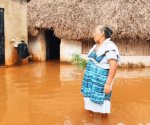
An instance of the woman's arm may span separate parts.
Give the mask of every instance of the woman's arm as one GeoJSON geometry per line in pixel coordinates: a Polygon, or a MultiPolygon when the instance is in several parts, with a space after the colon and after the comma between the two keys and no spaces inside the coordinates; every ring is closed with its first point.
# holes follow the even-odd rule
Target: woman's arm
{"type": "Polygon", "coordinates": [[[105,85],[104,88],[104,92],[107,94],[109,94],[111,90],[111,87],[110,86],[113,80],[116,73],[116,72],[118,65],[117,61],[113,59],[111,59],[107,62],[109,62],[110,67],[107,80],[105,85]]]}

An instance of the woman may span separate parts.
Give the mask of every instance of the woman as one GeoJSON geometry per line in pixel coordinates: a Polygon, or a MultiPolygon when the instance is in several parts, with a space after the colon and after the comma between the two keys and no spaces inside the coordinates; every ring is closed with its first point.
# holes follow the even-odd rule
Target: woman
{"type": "Polygon", "coordinates": [[[99,113],[106,114],[110,113],[110,101],[112,89],[113,80],[118,66],[119,58],[119,54],[117,46],[110,40],[111,36],[113,32],[111,29],[105,26],[99,26],[95,29],[94,38],[94,39],[96,43],[90,50],[88,54],[88,62],[85,70],[84,77],[82,83],[81,91],[84,97],[85,109],[90,111],[99,113]]]}

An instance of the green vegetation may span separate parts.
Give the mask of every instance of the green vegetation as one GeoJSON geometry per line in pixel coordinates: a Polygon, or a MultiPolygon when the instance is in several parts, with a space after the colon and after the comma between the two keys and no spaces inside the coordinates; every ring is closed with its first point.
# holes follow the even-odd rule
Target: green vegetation
{"type": "MultiPolygon", "coordinates": [[[[88,60],[83,59],[80,54],[73,54],[72,57],[71,63],[77,65],[79,68],[84,69],[86,67],[87,61],[88,60]]],[[[119,67],[121,69],[134,69],[141,68],[145,68],[145,65],[141,62],[140,62],[136,64],[132,63],[128,63],[126,64],[122,63],[119,67]]]]}
{"type": "Polygon", "coordinates": [[[80,68],[84,69],[86,66],[87,62],[88,61],[80,57],[82,56],[78,54],[73,54],[72,57],[72,61],[71,59],[72,64],[74,64],[78,66],[80,68]]]}

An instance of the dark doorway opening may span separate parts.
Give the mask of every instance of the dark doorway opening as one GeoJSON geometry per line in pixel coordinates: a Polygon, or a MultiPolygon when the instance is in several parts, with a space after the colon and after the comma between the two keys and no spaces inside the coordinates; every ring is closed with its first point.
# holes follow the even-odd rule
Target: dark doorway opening
{"type": "Polygon", "coordinates": [[[4,9],[0,8],[0,65],[4,65],[5,63],[5,51],[4,38],[4,9]]]}
{"type": "Polygon", "coordinates": [[[60,46],[61,40],[57,37],[55,36],[54,31],[55,30],[46,30],[45,32],[46,46],[46,60],[59,60],[60,58],[60,46]]]}

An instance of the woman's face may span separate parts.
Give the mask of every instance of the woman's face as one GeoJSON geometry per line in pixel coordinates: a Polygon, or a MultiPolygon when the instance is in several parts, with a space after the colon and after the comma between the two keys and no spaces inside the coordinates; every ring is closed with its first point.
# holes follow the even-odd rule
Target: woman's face
{"type": "Polygon", "coordinates": [[[95,42],[100,42],[102,37],[103,37],[104,33],[100,32],[99,29],[100,28],[96,28],[93,35],[95,42]]]}

